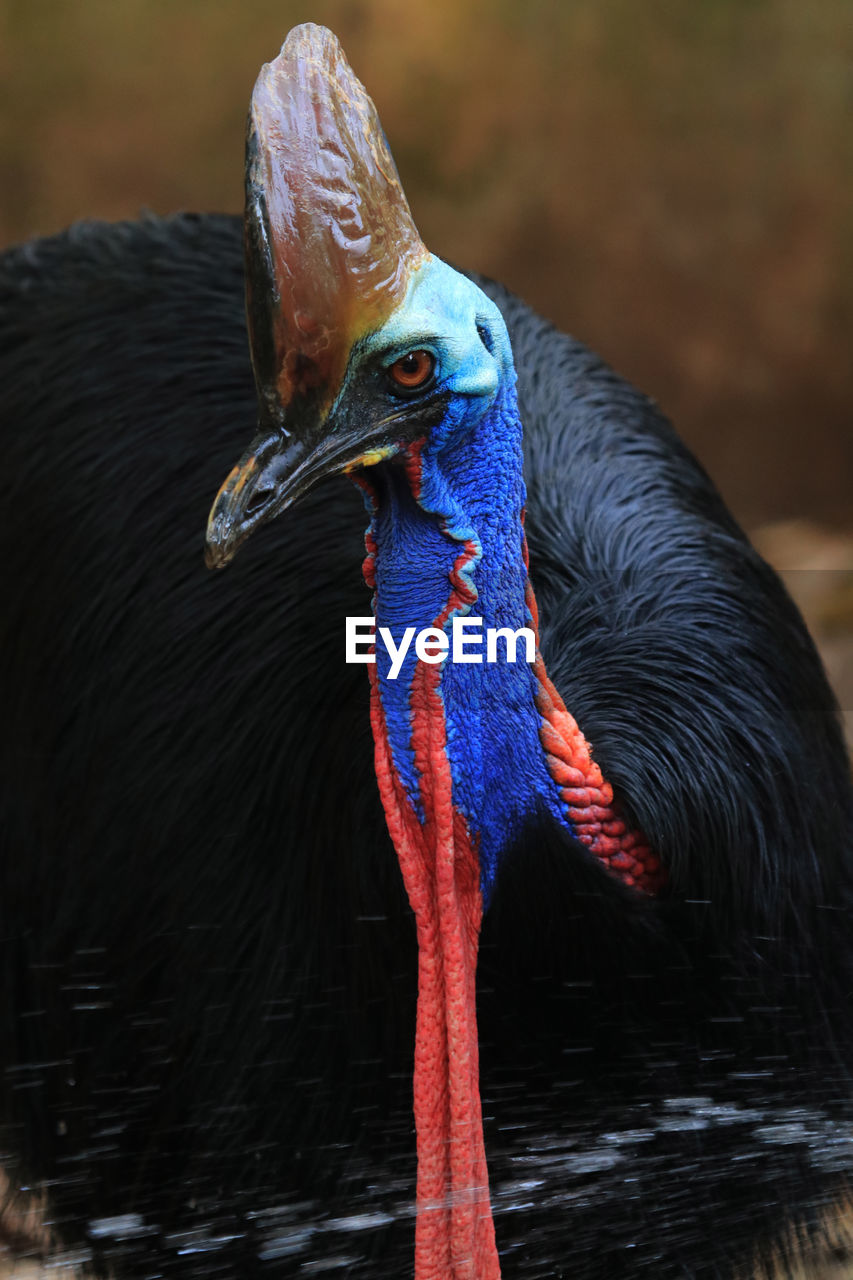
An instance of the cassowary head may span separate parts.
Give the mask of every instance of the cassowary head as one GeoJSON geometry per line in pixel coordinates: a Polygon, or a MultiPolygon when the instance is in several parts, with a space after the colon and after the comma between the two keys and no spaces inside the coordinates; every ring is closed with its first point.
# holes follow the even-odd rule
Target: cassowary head
{"type": "Polygon", "coordinates": [[[363,488],[370,513],[365,568],[380,642],[369,656],[376,774],[385,813],[418,929],[419,992],[414,1071],[414,1104],[418,1152],[417,1279],[499,1276],[479,1102],[475,975],[480,921],[506,849],[544,815],[630,885],[652,891],[660,883],[661,867],[640,834],[626,827],[585,741],[548,678],[538,647],[536,605],[528,578],[520,423],[510,342],[498,308],[473,283],[427,252],[416,231],[373,106],[330,33],[309,24],[291,32],[277,60],[263,69],[254,92],[248,130],[246,231],[247,313],[260,408],[260,433],[224,484],[210,513],[207,564],[224,566],[255,527],[280,513],[323,476],[346,471],[363,488]],[[479,656],[456,633],[477,623],[494,639],[479,656]]]}
{"type": "Polygon", "coordinates": [[[423,436],[442,448],[466,432],[490,406],[512,366],[509,342],[501,313],[476,285],[428,252],[417,232],[373,103],[346,61],[334,35],[308,23],[291,31],[276,61],[263,67],[255,87],[248,123],[245,231],[248,317],[260,410],[260,432],[221,490],[211,516],[206,556],[211,567],[223,567],[254,528],[281,512],[322,477],[386,460],[423,436]]]}

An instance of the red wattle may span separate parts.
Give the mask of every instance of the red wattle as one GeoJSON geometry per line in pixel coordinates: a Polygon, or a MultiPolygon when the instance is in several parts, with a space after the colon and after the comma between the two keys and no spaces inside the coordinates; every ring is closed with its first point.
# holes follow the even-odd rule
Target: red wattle
{"type": "Polygon", "coordinates": [[[453,806],[443,706],[438,694],[439,668],[422,664],[416,669],[411,696],[415,761],[420,774],[424,821],[419,823],[393,766],[375,667],[371,667],[371,709],[377,777],[385,814],[416,921],[419,949],[419,983],[414,1072],[414,1108],[418,1156],[415,1280],[498,1280],[500,1271],[491,1212],[479,1092],[479,1070],[476,1016],[476,964],[482,909],[479,861],[465,822],[453,806]]]}
{"type": "MultiPolygon", "coordinates": [[[[529,578],[526,585],[526,600],[536,638],[536,655],[533,669],[537,680],[536,706],[542,718],[540,735],[551,775],[560,787],[575,834],[610,871],[628,885],[653,895],[666,884],[667,877],[663,865],[641,832],[628,827],[615,806],[612,788],[593,759],[589,744],[549,678],[539,649],[538,608],[529,578]]],[[[528,564],[527,544],[524,538],[524,561],[528,564]]]]}

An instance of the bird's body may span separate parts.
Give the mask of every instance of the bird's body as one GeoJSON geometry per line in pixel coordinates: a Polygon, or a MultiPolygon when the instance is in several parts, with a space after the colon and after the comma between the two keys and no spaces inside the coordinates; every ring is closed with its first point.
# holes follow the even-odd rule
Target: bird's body
{"type": "MultiPolygon", "coordinates": [[[[93,224],[7,254],[0,267],[3,447],[13,480],[4,511],[4,836],[2,893],[2,1055],[9,1181],[44,1182],[59,1238],[123,1277],[401,1275],[410,1272],[414,1183],[411,1064],[418,962],[413,925],[376,785],[364,668],[343,663],[344,618],[369,610],[362,576],[364,505],[356,487],[332,478],[264,534],[227,576],[204,574],[200,535],[208,502],[256,412],[244,323],[239,220],[191,216],[112,227],[93,224]]],[[[497,285],[479,282],[503,313],[514,348],[525,450],[526,529],[547,672],[587,738],[626,815],[660,857],[670,879],[657,898],[625,887],[544,806],[504,845],[484,921],[478,981],[481,1096],[496,1234],[504,1277],[732,1277],[785,1248],[785,1223],[808,1231],[831,1214],[853,1160],[850,1114],[853,816],[849,772],[833,701],[812,644],[783,588],[740,533],[708,479],[649,401],[497,285]]]]}

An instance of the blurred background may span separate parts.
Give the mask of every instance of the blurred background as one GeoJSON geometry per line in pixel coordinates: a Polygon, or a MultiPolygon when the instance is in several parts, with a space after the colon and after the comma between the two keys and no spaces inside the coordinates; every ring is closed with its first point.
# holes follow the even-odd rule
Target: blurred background
{"type": "Polygon", "coordinates": [[[257,68],[276,53],[290,25],[310,19],[332,27],[377,104],[419,227],[431,249],[454,262],[499,277],[554,322],[585,340],[662,405],[762,549],[785,573],[821,645],[853,733],[853,5],[845,0],[573,0],[315,0],[0,0],[0,245],[56,231],[78,217],[133,218],[142,210],[241,209],[244,118],[257,68]]]}

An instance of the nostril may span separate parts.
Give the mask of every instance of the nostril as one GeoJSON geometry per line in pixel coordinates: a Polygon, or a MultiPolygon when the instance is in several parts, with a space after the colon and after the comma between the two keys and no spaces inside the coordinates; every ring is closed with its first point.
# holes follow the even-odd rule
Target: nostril
{"type": "Polygon", "coordinates": [[[268,503],[273,494],[273,490],[266,488],[259,488],[250,496],[246,504],[244,513],[247,518],[257,515],[268,503]]]}

